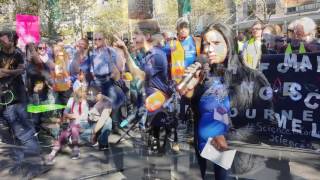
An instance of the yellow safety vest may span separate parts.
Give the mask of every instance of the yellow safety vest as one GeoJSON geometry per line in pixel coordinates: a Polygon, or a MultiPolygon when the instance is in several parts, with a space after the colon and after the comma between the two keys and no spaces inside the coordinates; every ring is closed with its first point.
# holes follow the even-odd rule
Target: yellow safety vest
{"type": "Polygon", "coordinates": [[[253,38],[252,38],[247,41],[246,47],[244,44],[243,51],[243,58],[247,66],[253,69],[256,69],[259,63],[261,56],[261,45],[260,47],[256,47],[254,43],[255,43],[255,39],[253,38]]]}
{"type": "MultiPolygon", "coordinates": [[[[184,74],[185,66],[184,68],[185,61],[184,63],[185,57],[185,51],[183,48],[182,44],[177,40],[173,40],[170,42],[171,54],[171,78],[177,83],[179,83],[182,79],[184,74]]],[[[193,37],[196,47],[196,53],[198,57],[200,54],[200,50],[201,40],[202,39],[193,37]]]]}
{"type": "MultiPolygon", "coordinates": [[[[299,54],[302,53],[306,53],[306,48],[305,50],[304,43],[302,42],[300,42],[299,47],[299,52],[298,50],[299,54]]],[[[287,47],[285,51],[285,54],[292,54],[293,52],[291,44],[292,43],[288,43],[287,47]]]]}
{"type": "Polygon", "coordinates": [[[238,45],[237,53],[238,51],[238,53],[242,51],[243,51],[244,42],[240,41],[237,41],[238,45]]]}

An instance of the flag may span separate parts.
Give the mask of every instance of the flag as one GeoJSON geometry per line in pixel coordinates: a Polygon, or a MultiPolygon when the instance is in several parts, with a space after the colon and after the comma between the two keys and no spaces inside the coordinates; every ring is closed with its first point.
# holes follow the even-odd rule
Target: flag
{"type": "Polygon", "coordinates": [[[186,15],[190,13],[191,11],[191,5],[190,0],[184,0],[183,8],[182,15],[186,15]]]}
{"type": "Polygon", "coordinates": [[[179,14],[180,18],[182,16],[184,16],[190,13],[191,11],[191,4],[190,0],[178,0],[179,14]]]}

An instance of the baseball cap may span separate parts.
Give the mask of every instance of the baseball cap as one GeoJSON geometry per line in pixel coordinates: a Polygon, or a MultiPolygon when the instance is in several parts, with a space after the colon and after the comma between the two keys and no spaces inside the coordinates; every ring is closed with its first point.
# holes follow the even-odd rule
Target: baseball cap
{"type": "Polygon", "coordinates": [[[189,21],[186,17],[183,17],[179,18],[176,22],[176,29],[180,29],[184,27],[190,28],[189,27],[189,21]]]}

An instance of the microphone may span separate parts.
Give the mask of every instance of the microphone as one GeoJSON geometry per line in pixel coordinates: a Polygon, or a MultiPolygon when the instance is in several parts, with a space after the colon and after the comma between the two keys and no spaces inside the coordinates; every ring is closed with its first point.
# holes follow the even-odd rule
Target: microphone
{"type": "Polygon", "coordinates": [[[188,73],[184,75],[184,77],[181,82],[176,86],[178,87],[176,87],[178,91],[180,91],[186,87],[186,86],[194,76],[197,71],[202,68],[202,64],[200,62],[196,62],[194,63],[195,65],[195,69],[191,72],[188,73]]]}

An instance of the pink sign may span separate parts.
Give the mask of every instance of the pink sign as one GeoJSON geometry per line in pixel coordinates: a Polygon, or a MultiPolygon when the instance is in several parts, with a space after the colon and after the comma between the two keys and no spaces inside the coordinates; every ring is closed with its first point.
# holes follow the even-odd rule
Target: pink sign
{"type": "Polygon", "coordinates": [[[23,47],[28,43],[32,42],[34,43],[38,43],[40,40],[40,31],[39,16],[27,15],[17,14],[16,17],[16,31],[19,37],[18,45],[21,47],[22,45],[23,47]]]}

